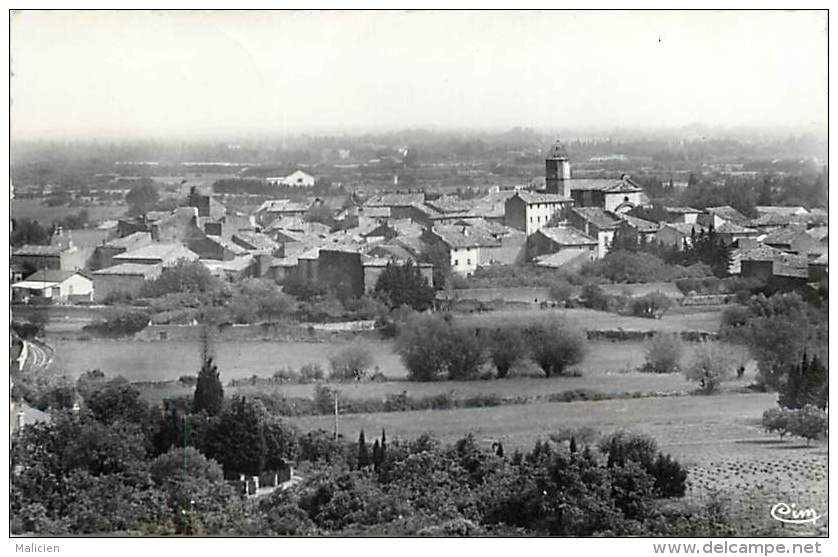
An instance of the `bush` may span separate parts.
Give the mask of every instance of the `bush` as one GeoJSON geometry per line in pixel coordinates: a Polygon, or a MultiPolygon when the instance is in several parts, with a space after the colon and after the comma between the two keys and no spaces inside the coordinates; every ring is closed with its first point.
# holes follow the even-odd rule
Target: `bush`
{"type": "Polygon", "coordinates": [[[126,336],[134,334],[142,330],[147,327],[150,321],[150,317],[148,313],[144,311],[121,308],[114,308],[106,311],[104,315],[105,319],[96,321],[83,327],[83,330],[107,336],[126,336]]]}
{"type": "Polygon", "coordinates": [[[672,303],[671,299],[664,295],[658,292],[652,292],[641,297],[633,299],[630,306],[632,315],[645,318],[658,319],[668,310],[672,303]]]}
{"type": "Polygon", "coordinates": [[[645,359],[645,363],[641,369],[645,371],[657,373],[674,373],[679,371],[680,367],[680,363],[683,356],[684,346],[679,335],[676,333],[669,334],[665,333],[657,333],[644,345],[645,359]]]}
{"type": "Polygon", "coordinates": [[[624,466],[626,462],[632,461],[647,467],[653,463],[658,449],[655,439],[648,435],[620,430],[602,438],[599,443],[599,450],[608,456],[608,466],[624,466]]]}
{"type": "Polygon", "coordinates": [[[657,495],[661,497],[681,497],[685,494],[686,488],[686,481],[688,474],[686,469],[669,455],[665,455],[659,452],[656,460],[647,470],[654,478],[654,489],[657,495]]]}
{"type": "Polygon", "coordinates": [[[684,371],[686,379],[698,383],[700,390],[706,394],[714,393],[722,382],[728,380],[737,368],[737,359],[729,348],[722,344],[707,341],[703,341],[696,349],[692,360],[684,371]]]}
{"type": "Polygon", "coordinates": [[[563,374],[567,367],[581,362],[586,352],[587,344],[586,336],[582,330],[559,318],[552,318],[544,323],[530,326],[525,331],[529,351],[533,359],[542,369],[548,377],[563,374]]]}
{"type": "Polygon", "coordinates": [[[493,364],[497,370],[497,375],[500,379],[506,377],[513,366],[527,357],[527,345],[526,340],[522,332],[519,328],[511,327],[497,329],[490,335],[489,344],[489,356],[493,364]]]}
{"type": "Polygon", "coordinates": [[[359,381],[365,378],[370,369],[373,367],[375,362],[369,346],[360,340],[348,345],[329,357],[329,361],[331,369],[330,379],[342,381],[352,380],[359,381]]]}

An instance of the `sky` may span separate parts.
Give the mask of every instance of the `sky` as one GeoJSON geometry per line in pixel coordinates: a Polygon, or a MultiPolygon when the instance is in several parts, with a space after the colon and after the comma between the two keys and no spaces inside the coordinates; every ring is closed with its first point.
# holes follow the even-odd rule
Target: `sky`
{"type": "Polygon", "coordinates": [[[47,12],[26,11],[14,13],[11,20],[12,138],[190,136],[251,133],[346,133],[417,127],[452,129],[675,127],[694,124],[714,126],[783,126],[825,130],[827,114],[827,21],[825,12],[474,12],[47,12]]]}

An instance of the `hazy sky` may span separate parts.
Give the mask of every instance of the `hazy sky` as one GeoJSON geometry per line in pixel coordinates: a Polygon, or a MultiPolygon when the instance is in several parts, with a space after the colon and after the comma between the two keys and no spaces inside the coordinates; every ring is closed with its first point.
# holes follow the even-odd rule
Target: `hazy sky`
{"type": "Polygon", "coordinates": [[[472,128],[678,126],[686,124],[825,126],[827,109],[827,39],[826,12],[209,12],[17,12],[11,24],[13,138],[266,132],[275,134],[393,128],[411,126],[472,128]]]}

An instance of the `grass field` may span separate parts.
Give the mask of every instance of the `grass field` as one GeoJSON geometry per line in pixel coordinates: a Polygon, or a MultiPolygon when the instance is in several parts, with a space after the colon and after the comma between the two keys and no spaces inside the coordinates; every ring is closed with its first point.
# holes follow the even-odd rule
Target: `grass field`
{"type": "MultiPolygon", "coordinates": [[[[446,442],[453,441],[470,432],[480,441],[502,440],[504,447],[530,449],[537,439],[547,439],[549,434],[564,428],[588,426],[605,433],[623,428],[648,433],[657,439],[661,449],[689,465],[711,466],[720,460],[810,456],[825,455],[825,446],[808,448],[795,442],[776,444],[761,431],[760,422],[762,412],[776,403],[776,394],[731,394],[722,395],[610,400],[593,402],[549,403],[442,411],[421,411],[347,415],[340,418],[340,431],[346,438],[356,439],[361,429],[369,433],[386,429],[388,436],[414,437],[428,430],[446,442]]],[[[331,431],[335,419],[331,416],[298,417],[292,420],[303,430],[322,428],[331,431]]]]}
{"type": "MultiPolygon", "coordinates": [[[[449,381],[426,383],[408,382],[406,370],[389,342],[377,341],[369,344],[379,368],[390,380],[383,382],[344,383],[332,385],[349,398],[383,398],[389,394],[405,392],[416,397],[452,392],[457,398],[480,394],[496,394],[507,397],[530,397],[577,389],[588,389],[605,393],[643,392],[682,392],[694,389],[680,374],[652,374],[633,371],[643,360],[643,343],[591,341],[586,359],[575,368],[582,376],[545,378],[531,365],[520,366],[515,376],[502,380],[449,381]]],[[[82,341],[56,341],[52,342],[56,350],[56,368],[72,376],[97,368],[112,376],[120,375],[131,381],[145,382],[174,380],[183,375],[195,375],[199,366],[198,346],[190,342],[82,341]]],[[[278,368],[288,365],[297,369],[305,363],[318,362],[328,371],[328,356],[340,347],[334,344],[295,342],[221,342],[217,348],[219,368],[224,382],[254,376],[270,377],[278,368]]],[[[229,388],[230,392],[278,391],[288,396],[311,397],[314,386],[306,384],[282,384],[284,385],[229,388]]],[[[148,400],[156,401],[166,397],[189,394],[192,390],[176,385],[143,388],[148,400]]],[[[727,389],[742,387],[752,380],[750,369],[743,379],[726,384],[727,389]]]]}

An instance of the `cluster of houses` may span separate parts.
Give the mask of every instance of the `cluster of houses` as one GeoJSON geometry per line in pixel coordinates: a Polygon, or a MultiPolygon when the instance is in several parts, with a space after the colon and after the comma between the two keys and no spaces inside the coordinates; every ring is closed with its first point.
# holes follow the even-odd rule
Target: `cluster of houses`
{"type": "MultiPolygon", "coordinates": [[[[627,214],[634,208],[650,204],[644,190],[627,175],[609,179],[573,179],[566,150],[558,141],[546,158],[544,188],[495,189],[479,199],[462,199],[451,194],[433,197],[422,191],[393,192],[346,199],[268,200],[249,215],[235,214],[209,195],[190,194],[188,205],[171,211],[120,219],[112,236],[88,254],[77,250],[68,234],[59,231],[49,246],[24,246],[12,252],[13,271],[26,268],[33,273],[12,277],[15,299],[46,298],[62,302],[84,299],[100,302],[118,293],[136,294],[145,282],[159,276],[165,269],[183,259],[200,262],[215,275],[232,282],[249,277],[267,278],[280,284],[291,281],[328,287],[354,297],[371,291],[387,264],[411,261],[430,281],[434,267],[427,261],[444,261],[454,274],[469,275],[481,266],[531,263],[540,267],[571,270],[606,255],[617,233],[678,248],[688,244],[696,234],[711,228],[733,249],[731,272],[743,276],[782,277],[791,281],[819,281],[827,272],[828,232],[826,211],[791,207],[758,207],[758,218],[748,218],[731,207],[665,207],[665,217],[656,223],[627,214]],[[310,217],[315,212],[328,215],[329,225],[310,217]]],[[[287,179],[304,185],[312,177],[297,172],[287,179]]]]}

